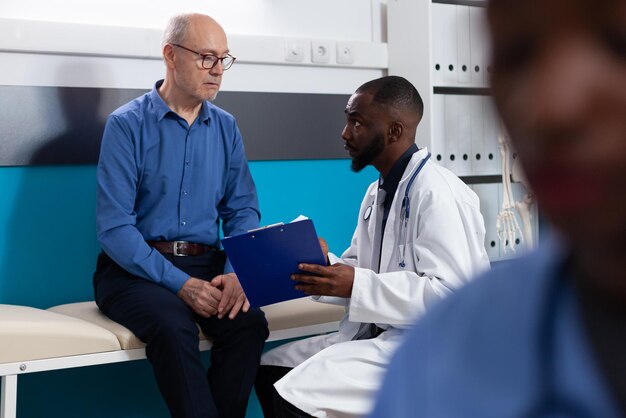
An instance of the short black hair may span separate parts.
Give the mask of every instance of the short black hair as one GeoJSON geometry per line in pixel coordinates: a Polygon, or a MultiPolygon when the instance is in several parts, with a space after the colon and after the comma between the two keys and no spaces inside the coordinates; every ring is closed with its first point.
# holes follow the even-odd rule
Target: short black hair
{"type": "Polygon", "coordinates": [[[424,108],[423,101],[419,93],[412,83],[400,76],[386,76],[367,82],[358,88],[356,92],[370,92],[373,96],[373,101],[379,103],[408,111],[417,112],[420,118],[423,116],[424,108]]]}

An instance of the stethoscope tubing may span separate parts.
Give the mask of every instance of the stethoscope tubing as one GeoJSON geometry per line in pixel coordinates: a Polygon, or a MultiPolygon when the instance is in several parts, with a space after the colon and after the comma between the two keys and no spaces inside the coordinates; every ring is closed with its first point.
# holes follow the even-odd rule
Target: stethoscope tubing
{"type": "MultiPolygon", "coordinates": [[[[408,223],[410,212],[410,199],[409,194],[412,186],[419,173],[420,173],[426,163],[431,157],[432,153],[428,152],[426,156],[422,160],[411,176],[407,184],[402,202],[400,213],[401,227],[401,233],[400,242],[405,241],[402,250],[401,258],[398,264],[403,268],[406,266],[405,261],[405,251],[406,247],[408,223]]],[[[366,208],[362,220],[367,221],[370,217],[373,209],[374,201],[372,204],[366,208]]]]}
{"type": "Polygon", "coordinates": [[[412,186],[419,173],[421,172],[426,163],[431,158],[431,154],[429,151],[425,158],[420,163],[412,175],[407,184],[404,195],[400,212],[401,222],[401,233],[400,242],[404,241],[404,246],[402,247],[400,260],[398,266],[403,268],[406,266],[405,259],[405,254],[408,237],[407,231],[408,229],[408,222],[410,214],[410,199],[409,194],[412,186]]]}

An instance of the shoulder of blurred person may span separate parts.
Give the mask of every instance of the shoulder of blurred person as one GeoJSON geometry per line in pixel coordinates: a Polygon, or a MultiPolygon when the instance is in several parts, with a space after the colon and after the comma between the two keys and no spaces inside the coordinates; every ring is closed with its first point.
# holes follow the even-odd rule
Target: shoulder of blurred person
{"type": "MultiPolygon", "coordinates": [[[[531,254],[499,265],[448,297],[430,310],[408,333],[404,342],[394,355],[377,398],[376,406],[369,418],[421,416],[434,417],[469,417],[540,416],[527,413],[543,406],[544,386],[538,382],[545,374],[558,385],[565,386],[566,397],[591,385],[578,407],[580,412],[593,404],[600,416],[616,416],[613,401],[607,394],[587,347],[580,343],[584,337],[571,316],[571,302],[566,313],[551,311],[553,291],[559,281],[563,282],[561,273],[567,254],[563,244],[552,239],[531,254]],[[551,364],[542,364],[541,349],[546,343],[545,316],[552,315],[559,318],[559,324],[567,323],[575,338],[566,338],[565,356],[568,361],[579,360],[576,368],[565,365],[571,372],[574,383],[568,387],[560,372],[553,372],[551,364]],[[550,367],[549,371],[542,371],[542,367],[550,367]]],[[[564,281],[569,296],[573,295],[572,284],[564,281]]],[[[555,344],[561,355],[564,341],[559,339],[555,344]]],[[[561,329],[553,332],[562,337],[561,329]]]]}

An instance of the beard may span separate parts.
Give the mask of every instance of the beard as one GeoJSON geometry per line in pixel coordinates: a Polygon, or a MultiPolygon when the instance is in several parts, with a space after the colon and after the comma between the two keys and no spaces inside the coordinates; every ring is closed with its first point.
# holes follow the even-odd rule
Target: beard
{"type": "Polygon", "coordinates": [[[376,135],[370,143],[358,154],[352,159],[351,168],[353,172],[359,172],[372,163],[383,151],[385,147],[384,135],[376,135]]]}

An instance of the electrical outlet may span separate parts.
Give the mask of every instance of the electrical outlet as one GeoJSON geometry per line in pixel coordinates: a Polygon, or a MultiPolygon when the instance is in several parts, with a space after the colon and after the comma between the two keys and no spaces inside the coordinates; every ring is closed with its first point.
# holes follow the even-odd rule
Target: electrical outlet
{"type": "Polygon", "coordinates": [[[337,64],[353,64],[355,58],[354,45],[349,43],[337,43],[337,64]]]}
{"type": "Polygon", "coordinates": [[[306,52],[308,48],[308,42],[300,39],[287,39],[285,42],[285,60],[291,62],[303,62],[305,57],[306,52]]]}
{"type": "Polygon", "coordinates": [[[330,41],[323,41],[317,40],[311,42],[311,58],[312,62],[317,63],[329,63],[330,59],[331,51],[333,47],[333,43],[330,41]]]}

